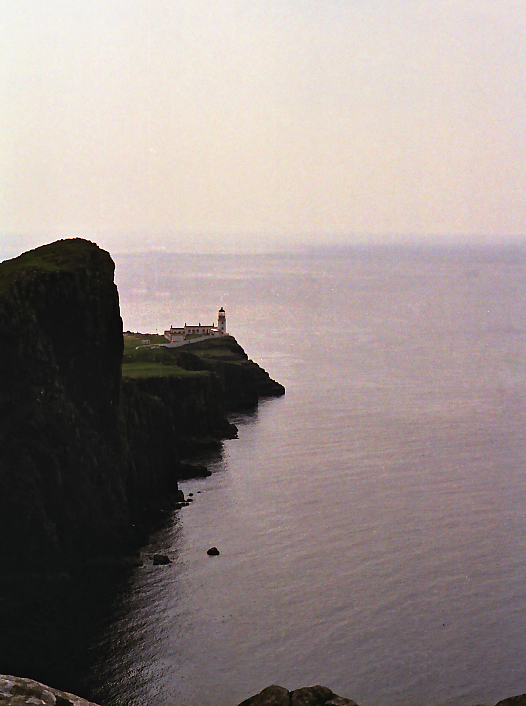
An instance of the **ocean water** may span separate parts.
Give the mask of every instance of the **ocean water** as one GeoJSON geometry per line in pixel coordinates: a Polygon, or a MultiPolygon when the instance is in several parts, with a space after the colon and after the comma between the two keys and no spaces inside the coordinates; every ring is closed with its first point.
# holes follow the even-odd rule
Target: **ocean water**
{"type": "Polygon", "coordinates": [[[384,248],[269,256],[116,255],[124,329],[150,332],[190,322],[212,323],[221,304],[226,309],[228,329],[251,356],[287,388],[285,397],[263,401],[253,414],[235,416],[240,438],[224,442],[222,452],[207,459],[213,476],[181,484],[185,494],[194,493],[194,504],[174,513],[168,526],[153,536],[142,552],[147,561],[120,588],[96,630],[80,675],[85,694],[105,705],[232,706],[274,682],[290,689],[319,682],[365,706],[422,706],[492,704],[504,697],[526,692],[526,258],[524,249],[489,248],[469,249],[384,248]],[[158,550],[171,556],[171,565],[154,568],[149,557],[158,550]],[[216,544],[221,556],[208,557],[205,550],[216,544]]]}

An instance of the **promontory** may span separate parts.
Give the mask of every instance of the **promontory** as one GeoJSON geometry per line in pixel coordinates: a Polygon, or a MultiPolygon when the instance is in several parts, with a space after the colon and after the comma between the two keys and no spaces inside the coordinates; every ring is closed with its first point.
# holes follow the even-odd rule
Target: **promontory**
{"type": "Polygon", "coordinates": [[[126,355],[123,375],[124,337],[111,255],[84,239],[68,239],[46,245],[0,264],[0,479],[3,501],[0,516],[0,564],[4,573],[68,570],[95,557],[119,554],[140,541],[146,520],[181,496],[176,482],[184,475],[181,462],[198,449],[214,447],[223,438],[235,436],[237,430],[226,418],[229,411],[250,408],[262,396],[283,394],[285,389],[249,358],[233,337],[226,335],[179,349],[160,348],[126,355]]]}

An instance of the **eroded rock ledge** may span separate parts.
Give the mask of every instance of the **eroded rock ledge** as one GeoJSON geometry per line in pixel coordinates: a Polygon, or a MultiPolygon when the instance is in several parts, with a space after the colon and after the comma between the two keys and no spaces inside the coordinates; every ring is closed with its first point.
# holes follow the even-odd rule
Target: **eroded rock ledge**
{"type": "MultiPolygon", "coordinates": [[[[0,675],[0,706],[98,706],[73,694],[52,688],[34,680],[7,675],[0,675]]],[[[257,694],[242,702],[239,706],[358,706],[353,700],[336,695],[329,688],[318,685],[296,689],[292,691],[277,685],[270,685],[257,694]]],[[[526,693],[499,701],[495,706],[526,706],[526,693]]]]}
{"type": "Polygon", "coordinates": [[[45,685],[31,679],[18,677],[7,675],[0,675],[0,702],[1,706],[22,706],[26,705],[35,706],[97,706],[80,697],[45,685]]]}

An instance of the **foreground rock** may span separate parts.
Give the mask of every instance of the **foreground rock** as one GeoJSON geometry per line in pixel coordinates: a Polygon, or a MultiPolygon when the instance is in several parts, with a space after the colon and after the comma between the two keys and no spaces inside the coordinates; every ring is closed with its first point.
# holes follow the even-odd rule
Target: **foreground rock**
{"type": "Polygon", "coordinates": [[[507,698],[498,702],[497,706],[526,706],[526,694],[524,694],[511,697],[507,698]]]}
{"type": "Polygon", "coordinates": [[[17,677],[6,675],[0,675],[0,704],[3,706],[32,706],[95,706],[90,702],[75,695],[52,688],[30,679],[17,677]]]}
{"type": "Polygon", "coordinates": [[[276,685],[271,685],[256,695],[242,702],[239,706],[358,706],[355,702],[349,699],[341,697],[333,693],[329,688],[318,685],[300,688],[292,691],[289,691],[283,687],[276,685]]]}

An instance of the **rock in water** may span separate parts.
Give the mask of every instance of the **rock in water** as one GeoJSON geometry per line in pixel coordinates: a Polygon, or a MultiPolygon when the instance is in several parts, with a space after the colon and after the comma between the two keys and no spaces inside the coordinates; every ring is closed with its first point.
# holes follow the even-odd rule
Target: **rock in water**
{"type": "Polygon", "coordinates": [[[296,689],[290,692],[283,687],[276,685],[271,685],[256,695],[242,702],[239,706],[358,706],[354,701],[335,695],[329,688],[318,685],[296,689]]]}
{"type": "Polygon", "coordinates": [[[498,702],[497,706],[526,706],[526,694],[516,696],[507,698],[498,702]]]}
{"type": "Polygon", "coordinates": [[[262,690],[260,693],[245,700],[238,706],[290,706],[290,699],[288,690],[278,685],[271,685],[262,690]]]}
{"type": "Polygon", "coordinates": [[[324,705],[335,696],[331,690],[326,687],[316,685],[311,687],[305,687],[294,690],[290,693],[290,702],[291,706],[319,706],[324,705]]]}
{"type": "Polygon", "coordinates": [[[216,546],[212,547],[207,550],[207,554],[211,556],[216,556],[220,554],[220,553],[216,546]]]}

